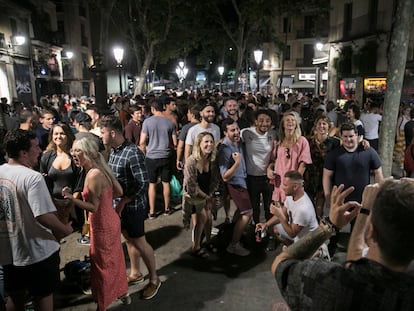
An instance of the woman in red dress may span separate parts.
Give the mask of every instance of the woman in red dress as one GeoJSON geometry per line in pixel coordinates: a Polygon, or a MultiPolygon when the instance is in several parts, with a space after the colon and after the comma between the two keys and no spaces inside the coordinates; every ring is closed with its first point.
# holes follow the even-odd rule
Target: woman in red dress
{"type": "Polygon", "coordinates": [[[99,311],[105,310],[115,299],[119,298],[125,304],[129,304],[131,300],[128,294],[128,290],[127,279],[125,273],[126,269],[123,250],[120,237],[121,237],[120,219],[112,205],[113,199],[122,195],[122,188],[106,163],[103,157],[99,152],[97,144],[93,141],[84,138],[75,141],[71,151],[74,161],[86,171],[86,175],[83,193],[82,191],[83,200],[74,198],[71,193],[69,188],[63,188],[63,196],[73,201],[73,203],[89,212],[90,228],[91,283],[92,295],[98,306],[99,311]]]}

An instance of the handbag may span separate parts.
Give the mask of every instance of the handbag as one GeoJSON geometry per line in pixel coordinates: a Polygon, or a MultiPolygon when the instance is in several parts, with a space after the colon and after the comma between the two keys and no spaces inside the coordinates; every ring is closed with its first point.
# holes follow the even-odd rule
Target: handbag
{"type": "Polygon", "coordinates": [[[84,225],[83,223],[81,232],[82,236],[88,235],[89,231],[89,219],[88,221],[86,210],[84,210],[84,225]]]}
{"type": "Polygon", "coordinates": [[[180,182],[178,180],[175,175],[172,175],[171,181],[170,182],[171,196],[174,197],[180,197],[182,194],[182,190],[180,182]]]}

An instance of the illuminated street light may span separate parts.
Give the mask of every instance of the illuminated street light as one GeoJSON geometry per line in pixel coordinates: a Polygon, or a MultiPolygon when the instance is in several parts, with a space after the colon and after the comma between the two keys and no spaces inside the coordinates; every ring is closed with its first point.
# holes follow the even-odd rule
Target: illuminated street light
{"type": "Polygon", "coordinates": [[[263,51],[258,49],[253,52],[254,53],[254,57],[255,61],[257,64],[257,71],[256,75],[257,87],[257,92],[261,91],[260,90],[260,85],[259,77],[260,65],[262,60],[263,52],[263,51]]]}
{"type": "Polygon", "coordinates": [[[66,51],[66,58],[68,59],[72,59],[72,58],[74,55],[75,54],[71,51],[66,51]]]}
{"type": "Polygon", "coordinates": [[[113,49],[114,57],[117,63],[117,67],[119,72],[119,81],[120,91],[120,95],[121,97],[123,93],[122,88],[122,62],[124,53],[124,49],[119,47],[116,47],[113,49]]]}
{"type": "Polygon", "coordinates": [[[188,69],[185,65],[184,61],[179,61],[179,62],[175,70],[175,71],[180,82],[182,84],[188,73],[188,69]]]}
{"type": "Polygon", "coordinates": [[[222,91],[222,77],[224,73],[224,66],[219,66],[218,68],[218,72],[220,76],[220,91],[222,91]]]}
{"type": "Polygon", "coordinates": [[[14,44],[19,46],[24,44],[26,40],[27,39],[23,36],[21,35],[17,35],[15,36],[14,37],[14,44]]]}

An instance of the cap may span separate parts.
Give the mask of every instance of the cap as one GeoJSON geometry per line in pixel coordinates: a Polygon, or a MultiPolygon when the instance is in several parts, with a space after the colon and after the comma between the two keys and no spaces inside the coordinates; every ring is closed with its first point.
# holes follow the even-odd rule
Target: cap
{"type": "Polygon", "coordinates": [[[74,120],[79,123],[90,122],[92,121],[90,116],[87,113],[83,112],[78,112],[80,113],[76,114],[74,120]]]}

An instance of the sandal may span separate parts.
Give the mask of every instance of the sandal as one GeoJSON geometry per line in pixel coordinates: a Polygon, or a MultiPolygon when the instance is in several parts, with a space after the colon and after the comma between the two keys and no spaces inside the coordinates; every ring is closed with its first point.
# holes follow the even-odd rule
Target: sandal
{"type": "Polygon", "coordinates": [[[200,249],[193,251],[191,253],[192,256],[203,259],[207,259],[209,256],[209,255],[204,248],[200,248],[200,249]]]}

